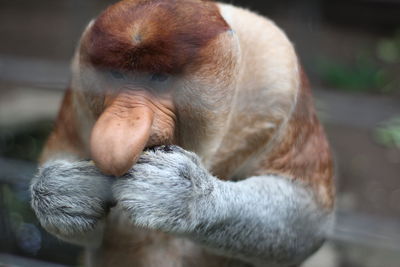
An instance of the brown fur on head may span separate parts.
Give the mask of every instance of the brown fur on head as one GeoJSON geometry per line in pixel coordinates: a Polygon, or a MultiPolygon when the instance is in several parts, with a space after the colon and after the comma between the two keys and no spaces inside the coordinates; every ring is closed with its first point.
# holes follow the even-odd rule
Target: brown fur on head
{"type": "Polygon", "coordinates": [[[177,74],[183,71],[186,65],[193,61],[199,54],[199,50],[219,34],[230,28],[221,16],[215,4],[198,0],[178,0],[174,1],[156,0],[126,0],[110,7],[99,16],[82,46],[82,50],[86,53],[90,62],[94,65],[101,68],[143,72],[177,74]]]}

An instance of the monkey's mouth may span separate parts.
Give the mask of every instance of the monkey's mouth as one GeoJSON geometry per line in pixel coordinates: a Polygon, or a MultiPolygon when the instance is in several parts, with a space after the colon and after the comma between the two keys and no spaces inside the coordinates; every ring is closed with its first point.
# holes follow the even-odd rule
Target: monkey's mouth
{"type": "Polygon", "coordinates": [[[173,103],[167,95],[161,96],[157,96],[143,90],[123,90],[117,94],[106,98],[105,105],[105,109],[95,124],[93,128],[90,140],[90,146],[92,158],[96,165],[100,170],[106,174],[117,176],[121,176],[127,172],[136,162],[143,150],[156,146],[162,145],[166,145],[175,143],[175,132],[176,118],[173,103]]]}

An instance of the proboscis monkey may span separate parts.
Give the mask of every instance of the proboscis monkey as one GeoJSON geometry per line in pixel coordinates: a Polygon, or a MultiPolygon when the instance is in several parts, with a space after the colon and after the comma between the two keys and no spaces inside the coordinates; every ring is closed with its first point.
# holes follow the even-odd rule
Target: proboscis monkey
{"type": "Polygon", "coordinates": [[[72,82],[67,91],[54,129],[43,152],[40,169],[31,186],[33,207],[43,227],[60,238],[87,247],[87,265],[96,266],[296,266],[320,247],[331,225],[334,202],[333,172],[329,146],[315,113],[308,85],[292,45],[282,31],[269,20],[246,10],[225,4],[199,0],[125,0],[110,7],[88,25],[83,34],[72,63],[72,82]]]}

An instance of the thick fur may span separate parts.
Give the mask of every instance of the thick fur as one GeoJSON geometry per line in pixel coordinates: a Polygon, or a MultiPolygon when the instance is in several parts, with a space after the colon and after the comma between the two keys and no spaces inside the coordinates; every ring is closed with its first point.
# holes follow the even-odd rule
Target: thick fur
{"type": "Polygon", "coordinates": [[[119,206],[126,210],[135,225],[180,234],[184,234],[194,230],[195,228],[209,220],[213,221],[213,217],[205,218],[212,214],[208,211],[212,211],[214,202],[210,196],[214,189],[216,179],[209,174],[207,170],[202,167],[200,161],[195,154],[186,151],[176,146],[164,146],[151,151],[146,151],[141,157],[135,166],[123,177],[116,182],[113,187],[113,191],[119,206]]]}
{"type": "Polygon", "coordinates": [[[311,193],[301,185],[288,181],[286,177],[272,176],[253,177],[239,182],[222,181],[212,176],[201,164],[197,156],[178,147],[162,147],[152,152],[145,152],[132,170],[112,187],[119,206],[125,210],[134,225],[185,236],[222,254],[240,258],[261,266],[291,266],[299,263],[319,247],[330,228],[331,218],[327,213],[319,210],[311,193]]]}
{"type": "Polygon", "coordinates": [[[310,192],[300,184],[290,182],[286,177],[272,176],[253,177],[239,182],[222,181],[214,177],[203,167],[199,158],[194,154],[176,146],[163,146],[144,152],[137,163],[127,174],[115,181],[112,187],[113,197],[110,197],[111,190],[109,177],[103,175],[89,162],[54,161],[44,165],[32,183],[32,205],[42,225],[50,232],[65,240],[95,244],[101,241],[100,223],[105,216],[111,200],[115,198],[118,208],[126,213],[133,227],[142,227],[182,236],[190,239],[213,250],[219,254],[237,258],[262,266],[291,266],[299,263],[319,247],[330,228],[331,218],[329,214],[319,210],[310,192]]]}
{"type": "Polygon", "coordinates": [[[103,222],[107,211],[112,203],[111,185],[111,181],[110,177],[105,176],[95,167],[93,163],[86,161],[80,161],[57,160],[53,161],[49,161],[40,168],[38,173],[31,183],[31,204],[41,224],[46,230],[62,239],[76,244],[80,244],[84,243],[90,246],[96,246],[102,241],[103,222]]]}

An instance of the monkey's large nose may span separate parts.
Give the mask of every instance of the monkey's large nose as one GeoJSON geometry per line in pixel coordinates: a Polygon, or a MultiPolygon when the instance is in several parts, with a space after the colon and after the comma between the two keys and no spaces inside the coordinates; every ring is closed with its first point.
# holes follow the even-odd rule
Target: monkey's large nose
{"type": "Polygon", "coordinates": [[[154,117],[154,112],[146,102],[146,98],[135,98],[123,93],[115,98],[102,114],[94,126],[90,140],[90,145],[92,158],[97,166],[106,174],[120,176],[126,173],[133,165],[137,160],[149,140],[154,117]]]}

